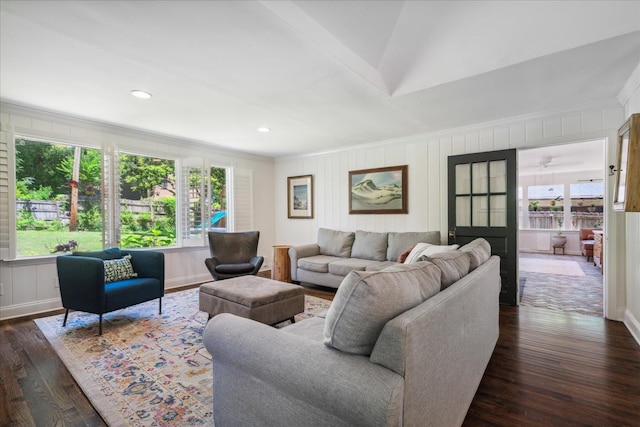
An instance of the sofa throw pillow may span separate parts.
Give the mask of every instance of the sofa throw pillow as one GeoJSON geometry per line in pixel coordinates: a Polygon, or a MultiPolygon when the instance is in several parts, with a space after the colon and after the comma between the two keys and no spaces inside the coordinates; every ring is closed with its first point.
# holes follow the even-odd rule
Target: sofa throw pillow
{"type": "Polygon", "coordinates": [[[362,271],[352,271],[343,280],[327,313],[323,335],[325,345],[353,354],[370,355],[377,339],[385,324],[390,320],[403,312],[416,306],[437,293],[440,289],[440,271],[434,264],[424,262],[411,265],[399,265],[400,268],[372,272],[362,271]]]}
{"type": "Polygon", "coordinates": [[[107,260],[103,261],[104,265],[105,279],[105,283],[128,279],[133,277],[137,277],[137,273],[134,272],[131,262],[131,255],[127,255],[120,259],[107,260]]]}
{"type": "Polygon", "coordinates": [[[345,232],[327,229],[319,227],[317,243],[319,247],[321,255],[327,255],[341,257],[350,257],[355,235],[353,232],[345,232]]]}
{"type": "Polygon", "coordinates": [[[488,241],[482,238],[478,238],[461,247],[460,250],[461,251],[468,253],[470,260],[470,271],[475,270],[478,266],[482,264],[486,261],[491,257],[491,249],[490,245],[488,241]]]}
{"type": "Polygon", "coordinates": [[[456,244],[452,245],[435,245],[427,243],[418,243],[411,251],[403,263],[408,264],[414,263],[418,261],[420,257],[424,256],[428,256],[436,253],[449,251],[453,251],[460,246],[456,244]]]}
{"type": "Polygon", "coordinates": [[[358,229],[355,233],[355,238],[351,252],[351,257],[356,258],[379,261],[383,261],[386,260],[388,233],[362,231],[358,229]]]}
{"type": "Polygon", "coordinates": [[[439,231],[432,231],[428,232],[389,232],[388,237],[387,260],[391,261],[395,261],[401,253],[409,247],[413,246],[420,242],[428,243],[438,245],[441,241],[439,231]]]}
{"type": "Polygon", "coordinates": [[[404,263],[407,257],[413,249],[415,246],[416,245],[412,245],[400,254],[396,260],[396,262],[400,263],[404,263]]]}
{"type": "Polygon", "coordinates": [[[445,289],[453,284],[469,273],[470,263],[470,258],[466,252],[458,251],[453,251],[441,252],[430,255],[424,255],[419,258],[420,261],[428,261],[436,265],[441,270],[441,290],[445,289]]]}

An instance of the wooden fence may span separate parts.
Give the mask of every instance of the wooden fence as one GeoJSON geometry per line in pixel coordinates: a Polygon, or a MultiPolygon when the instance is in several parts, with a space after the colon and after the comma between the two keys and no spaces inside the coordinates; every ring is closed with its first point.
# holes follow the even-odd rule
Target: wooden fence
{"type": "MultiPolygon", "coordinates": [[[[59,220],[63,221],[69,219],[69,212],[63,210],[63,206],[68,202],[60,201],[36,200],[16,200],[16,212],[18,215],[25,210],[29,210],[36,220],[43,220],[48,221],[59,220]]],[[[120,203],[121,209],[130,211],[135,214],[139,214],[147,212],[151,214],[151,207],[148,201],[121,199],[120,203]]],[[[163,207],[156,205],[154,208],[154,215],[165,215],[166,213],[163,207]]],[[[80,201],[78,209],[81,211],[83,210],[83,201],[80,201]]],[[[95,203],[99,203],[99,200],[91,200],[95,203]]]]}

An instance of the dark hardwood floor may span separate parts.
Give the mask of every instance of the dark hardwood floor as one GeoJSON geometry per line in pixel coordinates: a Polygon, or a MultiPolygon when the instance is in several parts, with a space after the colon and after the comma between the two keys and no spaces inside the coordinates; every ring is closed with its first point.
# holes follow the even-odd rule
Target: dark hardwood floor
{"type": "MultiPolygon", "coordinates": [[[[574,313],[564,313],[536,307],[502,307],[500,316],[501,328],[498,344],[464,422],[465,426],[640,426],[640,348],[622,323],[574,313]]],[[[101,426],[105,425],[33,321],[35,316],[0,322],[0,426],[101,426]]],[[[307,294],[333,300],[333,292],[320,288],[308,288],[307,294]]]]}

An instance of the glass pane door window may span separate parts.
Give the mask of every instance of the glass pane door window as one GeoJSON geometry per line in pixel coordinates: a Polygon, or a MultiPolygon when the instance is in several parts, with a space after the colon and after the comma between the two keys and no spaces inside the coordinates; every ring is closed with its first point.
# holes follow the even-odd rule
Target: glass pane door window
{"type": "Polygon", "coordinates": [[[471,226],[476,227],[506,227],[506,190],[507,186],[506,161],[502,160],[462,164],[455,165],[456,189],[456,227],[463,227],[471,226]]]}

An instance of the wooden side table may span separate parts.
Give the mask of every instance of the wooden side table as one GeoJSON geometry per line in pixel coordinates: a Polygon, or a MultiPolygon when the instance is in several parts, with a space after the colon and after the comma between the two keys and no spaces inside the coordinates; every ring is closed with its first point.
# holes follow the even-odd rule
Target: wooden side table
{"type": "Polygon", "coordinates": [[[271,273],[271,269],[267,268],[261,268],[256,275],[259,277],[270,279],[272,274],[271,273]]]}
{"type": "Polygon", "coordinates": [[[274,245],[273,248],[273,266],[271,272],[271,279],[291,283],[291,274],[290,259],[288,253],[290,246],[288,245],[274,245]]]}

